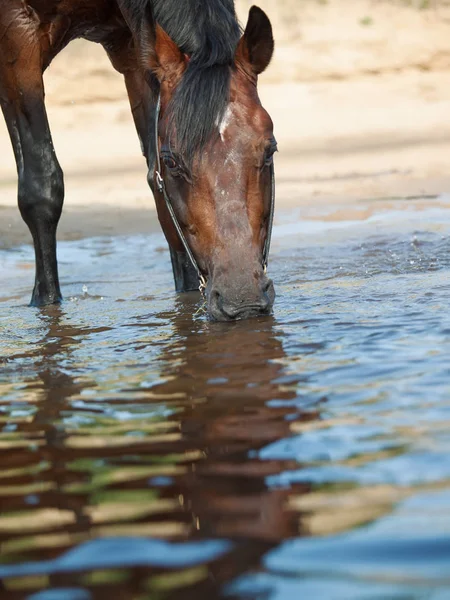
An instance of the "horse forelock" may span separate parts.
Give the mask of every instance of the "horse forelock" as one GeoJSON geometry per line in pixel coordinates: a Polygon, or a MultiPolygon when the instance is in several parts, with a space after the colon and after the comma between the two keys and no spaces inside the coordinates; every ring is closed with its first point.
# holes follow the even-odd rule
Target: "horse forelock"
{"type": "Polygon", "coordinates": [[[189,58],[186,70],[181,79],[166,110],[166,116],[170,137],[177,149],[189,165],[202,151],[223,117],[229,98],[231,74],[237,45],[240,39],[241,31],[236,15],[233,0],[184,0],[182,11],[179,0],[154,0],[153,4],[155,19],[189,58]]]}
{"type": "Polygon", "coordinates": [[[202,152],[222,119],[228,104],[231,74],[231,67],[227,65],[216,65],[202,69],[197,68],[194,62],[193,68],[189,65],[167,108],[166,114],[169,136],[172,143],[188,165],[202,152]]]}

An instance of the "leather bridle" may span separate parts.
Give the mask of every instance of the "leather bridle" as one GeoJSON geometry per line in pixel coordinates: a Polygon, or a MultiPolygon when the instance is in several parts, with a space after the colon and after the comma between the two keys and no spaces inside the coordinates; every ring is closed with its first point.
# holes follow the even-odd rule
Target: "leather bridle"
{"type": "MultiPolygon", "coordinates": [[[[158,190],[163,196],[174,226],[189,258],[197,274],[199,281],[199,290],[204,296],[207,285],[207,281],[199,266],[183,232],[166,189],[165,183],[162,174],[161,158],[159,148],[159,122],[161,107],[161,98],[159,94],[155,114],[155,149],[156,157],[155,184],[158,190]]],[[[275,179],[274,166],[272,162],[270,167],[271,171],[271,197],[269,219],[266,238],[263,249],[263,260],[262,264],[265,274],[267,271],[268,261],[270,249],[273,225],[275,204],[275,179]]]]}

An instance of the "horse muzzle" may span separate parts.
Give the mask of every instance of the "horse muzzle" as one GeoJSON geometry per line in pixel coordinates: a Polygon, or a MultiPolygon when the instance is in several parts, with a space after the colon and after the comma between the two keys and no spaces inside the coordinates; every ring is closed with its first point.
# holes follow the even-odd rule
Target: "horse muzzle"
{"type": "Polygon", "coordinates": [[[264,276],[263,281],[255,288],[251,289],[234,286],[232,288],[216,285],[212,285],[208,295],[208,311],[212,320],[226,322],[241,320],[270,314],[272,309],[275,297],[275,293],[273,281],[264,276]]]}

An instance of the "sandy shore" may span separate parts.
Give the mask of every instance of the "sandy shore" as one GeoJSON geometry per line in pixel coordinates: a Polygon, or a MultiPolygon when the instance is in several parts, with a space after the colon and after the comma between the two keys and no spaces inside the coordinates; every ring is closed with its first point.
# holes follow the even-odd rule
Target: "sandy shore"
{"type": "MultiPolygon", "coordinates": [[[[369,35],[381,42],[389,32],[386,3],[351,3],[346,6],[358,7],[352,18],[357,24],[346,43],[347,52],[332,47],[337,34],[332,35],[328,50],[334,58],[333,72],[324,70],[320,60],[313,77],[310,69],[303,78],[296,72],[296,82],[290,79],[291,67],[283,74],[278,66],[291,38],[285,34],[271,73],[261,78],[260,93],[264,104],[274,119],[280,152],[277,158],[277,196],[279,212],[301,206],[302,216],[336,218],[361,217],[399,198],[422,198],[427,205],[446,201],[435,197],[450,191],[450,70],[442,48],[440,11],[399,10],[391,17],[392,27],[408,14],[408,41],[415,32],[425,62],[439,50],[442,61],[432,60],[427,68],[421,68],[412,54],[408,63],[403,54],[397,54],[397,69],[387,62],[387,52],[379,52],[378,69],[367,67],[366,58],[376,56],[376,43],[370,51],[367,40],[360,39],[372,27],[369,35]],[[369,26],[358,21],[360,12],[367,15],[370,7],[382,10],[369,26]],[[426,35],[428,54],[424,54],[422,33],[425,25],[435,28],[434,50],[427,30],[426,35]]],[[[147,186],[145,165],[132,121],[121,77],[111,70],[100,48],[77,41],[56,60],[46,76],[47,104],[57,153],[65,173],[66,189],[65,208],[59,231],[60,238],[153,231],[158,227],[150,191],[147,186]]],[[[1,225],[0,248],[23,243],[30,239],[16,207],[16,179],[15,166],[5,125],[0,121],[0,207],[1,225]]],[[[323,45],[332,24],[339,22],[334,0],[321,11],[307,0],[301,39],[291,47],[300,52],[302,39],[311,61],[323,45]],[[324,17],[320,25],[317,15],[324,17]]],[[[277,13],[275,23],[279,29],[281,16],[277,13]]]]}

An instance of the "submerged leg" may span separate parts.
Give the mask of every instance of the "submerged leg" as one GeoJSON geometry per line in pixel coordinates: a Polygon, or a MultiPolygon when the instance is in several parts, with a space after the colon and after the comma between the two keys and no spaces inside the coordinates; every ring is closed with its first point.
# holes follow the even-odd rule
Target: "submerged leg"
{"type": "Polygon", "coordinates": [[[0,59],[0,101],[11,139],[17,164],[18,178],[18,201],[20,212],[32,235],[35,250],[36,266],[35,283],[30,305],[39,306],[61,302],[61,296],[57,269],[56,246],[56,231],[62,209],[64,194],[63,175],[55,154],[45,108],[42,74],[42,52],[33,21],[33,16],[27,14],[30,26],[24,35],[23,23],[18,20],[17,25],[10,23],[0,43],[0,55],[12,57],[9,62],[0,59]]]}
{"type": "MultiPolygon", "coordinates": [[[[146,159],[149,173],[148,182],[154,194],[153,173],[155,168],[156,154],[155,113],[159,83],[155,80],[149,84],[145,79],[141,70],[138,65],[134,51],[128,40],[119,46],[116,36],[114,45],[106,43],[105,48],[115,69],[122,73],[124,77],[133,117],[140,141],[143,153],[146,159]]],[[[184,250],[175,249],[169,245],[176,292],[184,292],[198,290],[199,286],[197,273],[192,265],[188,256],[184,250]]]]}

